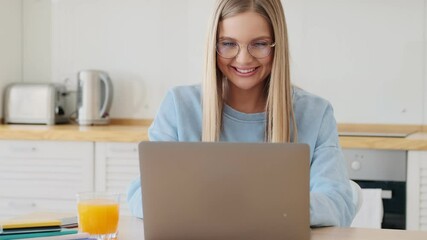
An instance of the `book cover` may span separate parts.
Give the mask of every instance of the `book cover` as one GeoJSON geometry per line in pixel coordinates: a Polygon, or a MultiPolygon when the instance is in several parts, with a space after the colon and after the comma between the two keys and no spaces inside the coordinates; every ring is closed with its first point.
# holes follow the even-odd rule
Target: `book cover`
{"type": "Polygon", "coordinates": [[[26,233],[46,232],[58,231],[62,230],[60,226],[49,226],[47,227],[37,227],[19,228],[13,228],[0,230],[0,236],[3,235],[11,234],[26,233]]]}
{"type": "Polygon", "coordinates": [[[15,220],[9,220],[2,222],[0,222],[0,230],[11,229],[19,228],[40,227],[58,226],[62,225],[60,220],[50,220],[44,219],[46,220],[34,219],[17,219],[15,220]]]}
{"type": "Polygon", "coordinates": [[[62,229],[61,231],[51,232],[30,233],[15,234],[3,235],[0,236],[0,240],[7,240],[20,239],[35,238],[39,237],[58,236],[72,234],[74,234],[78,233],[78,230],[68,229],[62,229]]]}

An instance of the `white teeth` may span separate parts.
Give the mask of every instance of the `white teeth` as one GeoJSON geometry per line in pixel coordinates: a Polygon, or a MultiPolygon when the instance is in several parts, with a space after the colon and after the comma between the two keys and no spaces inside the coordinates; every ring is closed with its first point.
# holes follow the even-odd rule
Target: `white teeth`
{"type": "Polygon", "coordinates": [[[240,69],[236,68],[237,71],[244,74],[252,72],[257,68],[247,69],[240,69]]]}

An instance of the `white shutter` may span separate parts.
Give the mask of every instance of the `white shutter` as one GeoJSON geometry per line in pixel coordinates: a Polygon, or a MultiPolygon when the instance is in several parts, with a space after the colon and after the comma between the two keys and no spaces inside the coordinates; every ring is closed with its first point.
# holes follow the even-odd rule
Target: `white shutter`
{"type": "Polygon", "coordinates": [[[7,217],[33,211],[75,211],[76,202],[75,193],[86,191],[93,191],[93,159],[94,151],[92,142],[68,142],[46,141],[0,141],[0,212],[1,218],[7,217]]]}
{"type": "Polygon", "coordinates": [[[95,185],[97,191],[103,191],[121,193],[121,215],[131,215],[126,201],[127,195],[127,190],[131,182],[139,177],[139,166],[138,147],[137,143],[96,143],[96,167],[95,174],[96,178],[95,185]]]}
{"type": "Polygon", "coordinates": [[[420,182],[419,189],[419,202],[420,200],[419,207],[419,229],[422,230],[427,230],[427,159],[422,159],[424,160],[420,162],[420,167],[419,171],[420,175],[420,179],[419,184],[420,182]]]}
{"type": "Polygon", "coordinates": [[[406,205],[407,216],[406,220],[407,224],[407,230],[427,230],[427,151],[408,151],[407,194],[407,207],[406,205]]]}

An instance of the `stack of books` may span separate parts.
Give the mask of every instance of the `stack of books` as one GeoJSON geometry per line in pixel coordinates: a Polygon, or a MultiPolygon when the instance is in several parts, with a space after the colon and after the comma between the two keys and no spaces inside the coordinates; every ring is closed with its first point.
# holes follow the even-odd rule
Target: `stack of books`
{"type": "Polygon", "coordinates": [[[72,221],[64,224],[62,220],[49,220],[45,219],[41,220],[37,219],[19,219],[15,220],[9,220],[5,222],[0,222],[0,240],[25,239],[47,240],[76,239],[89,239],[89,234],[85,233],[79,233],[77,229],[73,228],[66,228],[69,227],[75,227],[72,221]]]}

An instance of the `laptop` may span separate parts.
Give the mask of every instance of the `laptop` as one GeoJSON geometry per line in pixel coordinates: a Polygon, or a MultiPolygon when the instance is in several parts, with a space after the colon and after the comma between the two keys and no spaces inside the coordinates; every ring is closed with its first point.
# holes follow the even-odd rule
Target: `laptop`
{"type": "Polygon", "coordinates": [[[184,240],[261,239],[276,240],[291,239],[306,240],[310,239],[309,188],[309,146],[305,144],[285,143],[241,143],[219,142],[214,143],[198,142],[141,142],[139,146],[145,240],[165,239],[184,240]]]}

